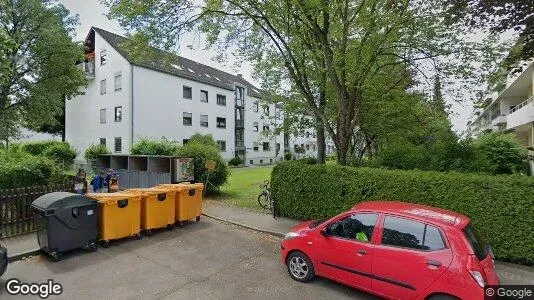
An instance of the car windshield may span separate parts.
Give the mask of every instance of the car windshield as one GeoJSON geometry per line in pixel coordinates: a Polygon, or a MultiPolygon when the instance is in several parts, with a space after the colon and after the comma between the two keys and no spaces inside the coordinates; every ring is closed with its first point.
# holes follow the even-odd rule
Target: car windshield
{"type": "Polygon", "coordinates": [[[318,226],[328,220],[330,218],[321,218],[323,219],[319,219],[312,222],[309,226],[310,229],[312,229],[318,226]]]}
{"type": "Polygon", "coordinates": [[[464,228],[464,233],[472,248],[472,249],[476,256],[479,260],[484,260],[487,256],[489,251],[489,246],[486,242],[484,238],[478,233],[472,225],[471,223],[464,228]]]}

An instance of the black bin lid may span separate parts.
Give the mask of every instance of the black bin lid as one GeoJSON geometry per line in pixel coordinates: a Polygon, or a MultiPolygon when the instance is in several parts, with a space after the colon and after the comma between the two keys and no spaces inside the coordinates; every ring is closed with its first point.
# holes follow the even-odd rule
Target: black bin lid
{"type": "Polygon", "coordinates": [[[44,195],[32,202],[32,207],[44,211],[63,208],[67,208],[87,206],[97,206],[97,202],[83,195],[76,194],[67,192],[53,192],[44,195]]]}

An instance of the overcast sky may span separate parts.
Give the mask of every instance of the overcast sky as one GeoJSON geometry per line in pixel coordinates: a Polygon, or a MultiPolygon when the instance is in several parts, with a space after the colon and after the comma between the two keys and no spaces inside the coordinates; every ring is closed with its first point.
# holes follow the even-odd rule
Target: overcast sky
{"type": "MultiPolygon", "coordinates": [[[[79,14],[80,25],[77,29],[76,40],[84,40],[91,26],[98,27],[124,36],[125,32],[116,21],[110,20],[104,15],[108,9],[96,0],[59,0],[72,14],[79,14]]],[[[203,49],[205,45],[201,36],[194,34],[190,34],[181,38],[180,45],[179,55],[198,62],[204,64],[214,67],[233,74],[241,73],[247,80],[258,85],[251,77],[252,69],[247,63],[238,67],[234,66],[235,60],[230,59],[230,61],[220,63],[212,59],[216,56],[216,50],[207,51],[203,49]]],[[[452,102],[452,113],[450,117],[455,130],[460,133],[466,129],[466,124],[472,112],[472,104],[466,101],[463,103],[458,103],[452,102]]]]}

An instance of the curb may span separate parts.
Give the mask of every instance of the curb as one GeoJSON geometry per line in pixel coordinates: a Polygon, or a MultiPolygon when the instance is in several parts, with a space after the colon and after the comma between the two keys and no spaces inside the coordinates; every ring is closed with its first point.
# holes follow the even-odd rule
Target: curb
{"type": "Polygon", "coordinates": [[[34,256],[40,254],[40,249],[32,249],[34,250],[29,250],[25,252],[18,253],[10,256],[8,256],[8,262],[11,263],[21,260],[24,258],[31,256],[34,256]]]}
{"type": "Polygon", "coordinates": [[[262,229],[252,226],[244,224],[230,220],[227,219],[214,216],[204,213],[201,214],[205,216],[219,221],[220,221],[236,225],[245,228],[264,233],[280,238],[284,238],[285,234],[273,231],[262,229]]]}

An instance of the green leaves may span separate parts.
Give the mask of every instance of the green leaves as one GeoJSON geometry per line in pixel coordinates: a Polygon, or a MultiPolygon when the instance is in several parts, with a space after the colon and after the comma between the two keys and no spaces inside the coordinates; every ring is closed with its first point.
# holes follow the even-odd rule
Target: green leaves
{"type": "Polygon", "coordinates": [[[532,265],[534,261],[534,207],[531,202],[534,191],[534,178],[514,175],[489,176],[484,175],[436,172],[408,171],[344,167],[333,164],[321,165],[308,165],[296,162],[283,162],[276,165],[272,172],[271,191],[275,200],[276,212],[282,216],[303,220],[333,216],[351,207],[357,203],[370,200],[395,200],[428,205],[451,210],[467,215],[492,246],[498,259],[513,262],[532,265]]]}

